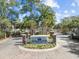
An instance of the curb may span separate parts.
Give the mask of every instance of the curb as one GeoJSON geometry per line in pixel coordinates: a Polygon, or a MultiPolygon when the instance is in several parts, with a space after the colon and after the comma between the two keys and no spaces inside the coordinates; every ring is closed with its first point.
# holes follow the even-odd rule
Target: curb
{"type": "Polygon", "coordinates": [[[56,47],[47,49],[33,49],[25,48],[21,46],[17,46],[20,47],[18,48],[25,51],[34,52],[43,52],[55,50],[61,46],[57,45],[56,47]]]}

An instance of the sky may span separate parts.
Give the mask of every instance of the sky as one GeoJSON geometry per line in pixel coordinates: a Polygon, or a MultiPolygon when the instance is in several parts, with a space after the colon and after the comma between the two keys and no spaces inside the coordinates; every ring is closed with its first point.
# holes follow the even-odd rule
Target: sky
{"type": "Polygon", "coordinates": [[[53,8],[56,13],[56,18],[58,24],[62,18],[72,16],[78,16],[79,14],[79,0],[44,0],[46,1],[45,4],[53,8]]]}

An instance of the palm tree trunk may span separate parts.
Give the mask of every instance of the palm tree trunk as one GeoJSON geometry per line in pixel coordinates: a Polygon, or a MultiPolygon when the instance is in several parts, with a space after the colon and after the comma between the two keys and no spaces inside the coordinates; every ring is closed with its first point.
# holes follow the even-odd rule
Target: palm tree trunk
{"type": "Polygon", "coordinates": [[[6,31],[5,33],[5,40],[6,38],[6,31]]]}

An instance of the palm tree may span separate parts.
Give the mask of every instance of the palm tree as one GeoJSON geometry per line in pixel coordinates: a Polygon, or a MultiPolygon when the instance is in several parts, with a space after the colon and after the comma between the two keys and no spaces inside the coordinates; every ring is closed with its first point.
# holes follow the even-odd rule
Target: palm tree
{"type": "Polygon", "coordinates": [[[31,32],[32,35],[34,30],[37,26],[37,24],[35,20],[25,19],[23,23],[22,27],[25,28],[29,29],[31,32]]]}
{"type": "MultiPolygon", "coordinates": [[[[44,30],[46,29],[45,33],[47,33],[47,30],[48,30],[54,26],[55,23],[55,12],[52,10],[52,8],[50,8],[50,7],[43,4],[38,5],[40,7],[38,9],[40,11],[41,14],[41,16],[40,16],[38,21],[42,21],[42,28],[44,28],[45,27],[45,29],[44,30]],[[48,29],[49,28],[49,29],[48,29]]],[[[43,32],[44,32],[44,31],[43,32]]]]}
{"type": "Polygon", "coordinates": [[[11,30],[11,22],[6,18],[4,18],[0,17],[0,27],[5,33],[5,39],[6,37],[6,32],[10,32],[11,30]]]}
{"type": "MultiPolygon", "coordinates": [[[[6,15],[7,15],[9,5],[10,6],[14,6],[12,5],[16,2],[13,0],[8,0],[10,1],[6,0],[0,0],[0,25],[1,29],[3,29],[5,31],[9,30],[11,28],[11,24],[6,15]]],[[[5,33],[6,35],[6,32],[5,33]]]]}

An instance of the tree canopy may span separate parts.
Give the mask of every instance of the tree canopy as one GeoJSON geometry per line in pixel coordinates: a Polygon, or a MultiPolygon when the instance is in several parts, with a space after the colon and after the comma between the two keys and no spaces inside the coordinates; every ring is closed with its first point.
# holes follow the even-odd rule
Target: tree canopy
{"type": "Polygon", "coordinates": [[[63,19],[62,20],[61,24],[63,27],[67,27],[71,28],[75,27],[79,27],[79,16],[70,16],[72,17],[67,17],[63,19]]]}
{"type": "Polygon", "coordinates": [[[60,24],[61,26],[62,32],[66,32],[70,31],[74,28],[79,28],[79,16],[70,16],[72,17],[67,17],[63,19],[62,20],[60,24]]]}
{"type": "Polygon", "coordinates": [[[25,13],[25,17],[23,17],[23,21],[24,19],[23,23],[25,23],[24,26],[26,25],[26,27],[30,25],[28,24],[32,24],[32,26],[36,24],[37,24],[38,27],[40,21],[41,21],[43,26],[52,27],[55,23],[55,13],[52,8],[41,3],[40,4],[40,0],[0,0],[0,16],[1,16],[0,20],[3,19],[4,19],[5,22],[5,19],[11,19],[11,23],[14,23],[13,19],[14,20],[19,20],[19,16],[20,14],[24,15],[25,13]],[[28,11],[29,13],[30,11],[30,15],[28,16],[26,15],[28,11]],[[28,18],[30,20],[25,20],[28,18]],[[18,11],[16,10],[18,7],[18,11]],[[36,16],[35,14],[36,12],[36,16]],[[37,15],[38,14],[40,15],[37,15]]]}

